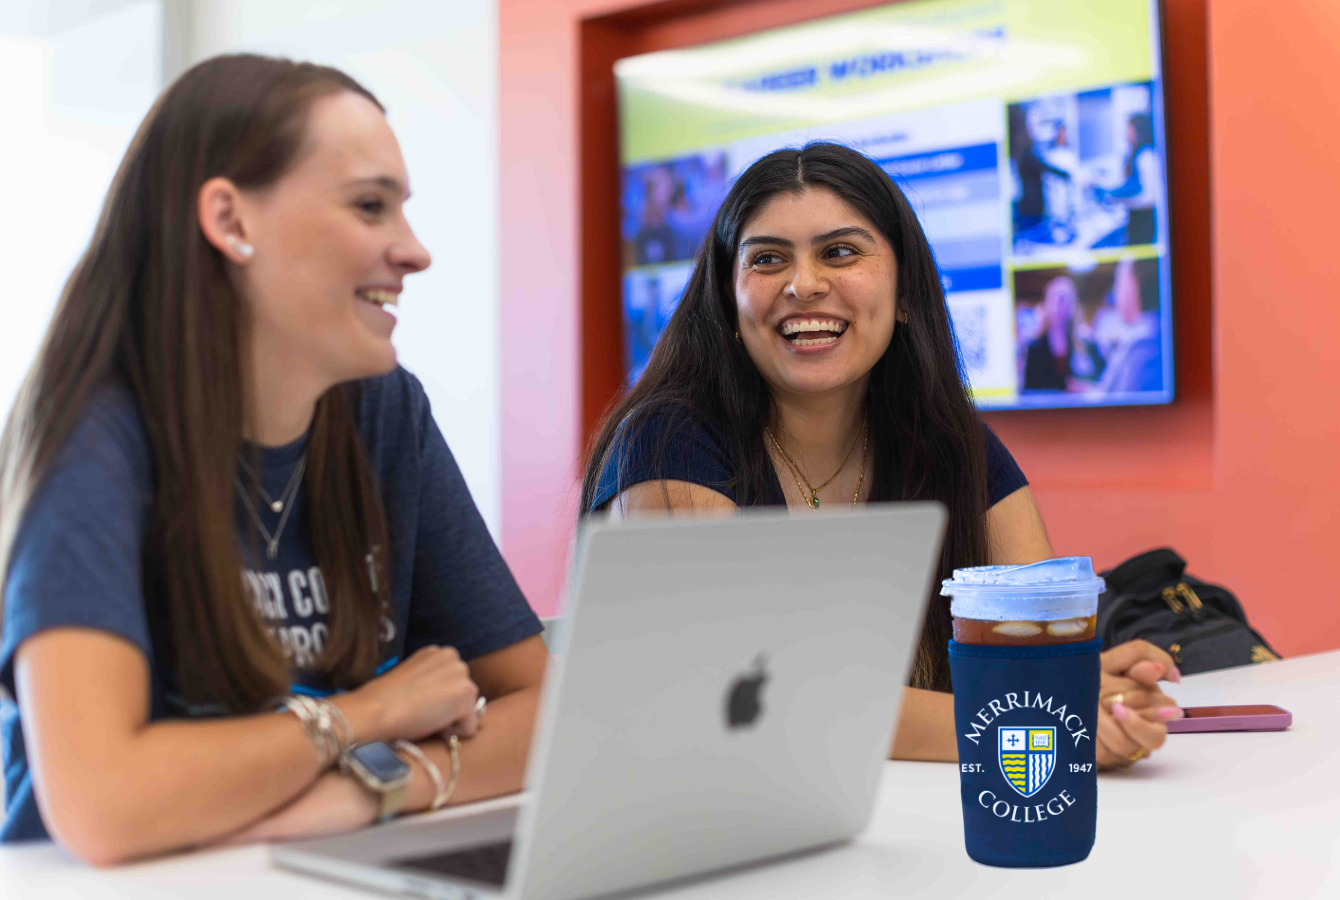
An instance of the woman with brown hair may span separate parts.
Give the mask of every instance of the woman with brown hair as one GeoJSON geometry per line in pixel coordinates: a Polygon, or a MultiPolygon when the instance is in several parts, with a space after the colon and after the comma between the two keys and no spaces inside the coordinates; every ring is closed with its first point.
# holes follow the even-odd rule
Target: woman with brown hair
{"type": "Polygon", "coordinates": [[[204,61],[180,78],[148,114],[120,167],[88,250],[74,270],[4,431],[0,452],[0,572],[4,572],[0,683],[4,689],[5,841],[52,836],[80,857],[102,864],[219,840],[281,839],[356,828],[388,815],[519,790],[545,661],[541,630],[485,528],[417,380],[396,364],[392,313],[405,277],[430,265],[403,214],[409,186],[398,145],[374,96],[338,70],[254,55],[204,61]]]}

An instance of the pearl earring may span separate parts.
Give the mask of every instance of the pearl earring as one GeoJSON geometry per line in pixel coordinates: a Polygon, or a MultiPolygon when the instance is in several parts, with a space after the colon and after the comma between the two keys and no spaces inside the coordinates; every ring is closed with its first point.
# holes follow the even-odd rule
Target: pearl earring
{"type": "Polygon", "coordinates": [[[241,241],[234,236],[229,236],[227,240],[228,244],[240,255],[245,259],[251,258],[254,252],[254,247],[249,243],[241,241]]]}

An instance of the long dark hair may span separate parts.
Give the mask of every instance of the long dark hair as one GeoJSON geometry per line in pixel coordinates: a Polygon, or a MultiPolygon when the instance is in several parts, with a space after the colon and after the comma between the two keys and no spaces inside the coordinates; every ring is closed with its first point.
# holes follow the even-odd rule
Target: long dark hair
{"type": "MultiPolygon", "coordinates": [[[[613,407],[590,446],[582,493],[582,512],[590,512],[602,470],[621,435],[634,434],[652,415],[669,422],[656,451],[663,461],[680,429],[696,418],[712,427],[740,463],[737,478],[723,489],[757,501],[768,496],[775,476],[764,442],[764,430],[775,408],[766,384],[734,333],[738,326],[733,275],[743,227],[775,196],[817,188],[830,190],[875,225],[891,244],[897,257],[897,296],[909,322],[896,326],[889,346],[870,373],[867,400],[872,473],[870,501],[937,499],[948,507],[949,525],[939,564],[940,578],[956,567],[984,564],[988,558],[984,516],[987,505],[986,470],[982,429],[968,393],[932,251],[906,197],[885,172],[861,153],[833,143],[811,143],[800,149],[782,149],[761,158],[740,175],[723,202],[699,250],[689,282],[641,377],[613,407]]],[[[947,602],[935,595],[925,620],[911,678],[912,687],[950,690],[946,645],[951,633],[947,602]]]]}
{"type": "Polygon", "coordinates": [[[1141,151],[1154,145],[1153,120],[1149,114],[1143,113],[1136,113],[1129,116],[1128,123],[1135,132],[1135,138],[1127,158],[1125,168],[1127,178],[1133,173],[1136,158],[1141,151]]]}
{"type": "MultiPolygon", "coordinates": [[[[110,189],[90,244],[65,285],[50,326],[0,437],[0,572],[7,575],[13,543],[27,504],[94,396],[109,383],[125,384],[134,394],[152,452],[154,485],[150,522],[143,546],[145,600],[152,619],[165,618],[175,664],[176,688],[184,697],[243,711],[256,709],[282,691],[290,676],[281,650],[252,609],[241,579],[242,559],[235,526],[234,481],[244,425],[247,366],[246,308],[229,281],[224,258],[205,238],[196,221],[197,194],[206,179],[223,175],[244,190],[270,186],[288,170],[298,152],[311,105],[324,96],[350,91],[378,103],[368,91],[337,69],[252,55],[214,57],[187,71],[161,96],[136,133],[110,189]]],[[[305,485],[315,555],[325,577],[331,604],[331,635],[319,664],[341,686],[370,678],[379,660],[379,615],[389,596],[384,570],[374,586],[364,557],[376,546],[386,559],[387,528],[376,481],[357,434],[353,386],[334,387],[318,401],[310,435],[305,485]]]]}

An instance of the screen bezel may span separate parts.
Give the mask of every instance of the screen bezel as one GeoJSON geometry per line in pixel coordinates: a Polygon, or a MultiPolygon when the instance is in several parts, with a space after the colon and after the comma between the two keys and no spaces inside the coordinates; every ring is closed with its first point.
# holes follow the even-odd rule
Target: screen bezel
{"type": "MultiPolygon", "coordinates": [[[[992,415],[1033,413],[1059,409],[1097,409],[1174,406],[1181,398],[1181,361],[1178,349],[1178,299],[1174,286],[1178,258],[1172,185],[1179,180],[1172,162],[1172,141],[1167,124],[1167,20],[1165,0],[1146,0],[1150,25],[1151,107],[1156,139],[1155,146],[1162,168],[1163,194],[1160,224],[1161,246],[1158,277],[1164,384],[1160,390],[1111,396],[1047,393],[1031,403],[1016,384],[1014,396],[1007,405],[993,405],[988,398],[972,398],[978,411],[992,415]]],[[[895,0],[819,15],[800,21],[759,29],[713,40],[679,44],[652,53],[663,53],[702,48],[798,27],[813,25],[859,12],[902,5],[907,0],[895,0]]],[[[626,277],[637,268],[618,265],[618,278],[621,390],[629,389],[634,368],[627,349],[626,277]]],[[[626,163],[620,149],[615,149],[615,184],[621,184],[626,168],[654,161],[645,158],[626,163]]],[[[1002,274],[1011,308],[1015,304],[1008,252],[1002,259],[1002,274]]],[[[616,100],[615,126],[616,136],[626,127],[616,100]]],[[[645,55],[640,52],[616,58],[615,63],[645,55]]],[[[710,144],[695,150],[683,150],[684,154],[712,149],[710,144]]],[[[693,265],[694,259],[674,260],[675,264],[693,265]]],[[[622,216],[623,205],[617,198],[614,204],[622,216]]],[[[616,95],[620,89],[616,71],[614,80],[616,95]]],[[[1008,208],[1007,196],[1000,201],[1008,208]]]]}

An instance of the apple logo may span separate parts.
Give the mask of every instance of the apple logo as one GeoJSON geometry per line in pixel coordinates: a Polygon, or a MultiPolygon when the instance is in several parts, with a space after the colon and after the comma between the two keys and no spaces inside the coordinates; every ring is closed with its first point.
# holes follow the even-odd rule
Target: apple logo
{"type": "Polygon", "coordinates": [[[748,727],[754,724],[762,712],[760,693],[768,677],[765,671],[766,656],[761,654],[755,659],[753,672],[736,678],[726,696],[726,720],[730,728],[748,727]]]}

